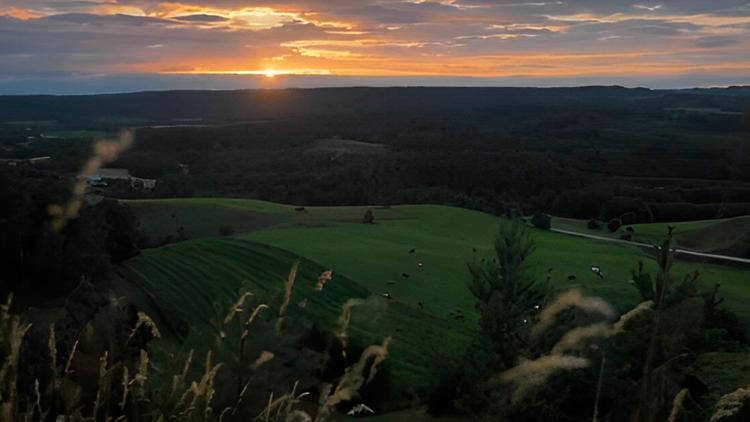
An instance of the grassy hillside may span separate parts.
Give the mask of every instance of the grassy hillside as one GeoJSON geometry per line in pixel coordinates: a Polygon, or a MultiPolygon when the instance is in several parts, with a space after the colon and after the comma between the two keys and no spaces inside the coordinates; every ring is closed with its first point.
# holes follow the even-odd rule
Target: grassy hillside
{"type": "MultiPolygon", "coordinates": [[[[290,206],[257,201],[214,199],[167,200],[129,202],[145,221],[144,228],[157,235],[167,235],[182,227],[185,235],[194,239],[150,250],[124,264],[128,277],[154,294],[173,324],[199,324],[217,316],[242,289],[251,290],[277,302],[281,296],[282,280],[296,255],[305,257],[292,304],[309,297],[310,304],[304,309],[292,308],[308,319],[333,328],[342,303],[350,298],[372,297],[365,308],[355,309],[354,338],[359,344],[378,342],[384,335],[394,335],[392,361],[395,380],[415,388],[427,386],[431,379],[431,363],[442,356],[459,354],[477,328],[477,316],[467,286],[466,262],[476,257],[490,256],[497,229],[497,217],[477,212],[442,206],[400,206],[373,209],[377,224],[365,225],[360,222],[366,207],[307,207],[303,213],[290,206]],[[322,295],[311,290],[318,274],[329,267],[336,275],[322,295]],[[231,225],[237,235],[218,238],[219,227],[231,225]],[[466,316],[465,322],[455,319],[457,309],[466,316]],[[389,302],[380,295],[386,291],[394,297],[389,302]]],[[[529,263],[529,273],[543,282],[551,268],[551,284],[561,291],[575,286],[604,297],[622,313],[640,301],[630,281],[630,272],[642,259],[650,269],[656,269],[652,256],[635,247],[580,238],[533,229],[537,249],[529,263]],[[600,279],[590,271],[591,265],[599,265],[607,277],[600,279]]],[[[750,272],[747,268],[678,261],[674,277],[699,269],[704,288],[720,282],[726,302],[746,324],[750,324],[750,272]]]]}
{"type": "MultiPolygon", "coordinates": [[[[366,207],[307,207],[303,213],[292,206],[249,200],[203,198],[138,201],[128,202],[142,218],[145,230],[157,236],[173,234],[182,226],[188,238],[218,235],[220,225],[228,225],[248,238],[293,252],[314,260],[356,281],[375,293],[390,292],[394,298],[411,306],[422,300],[426,311],[437,317],[451,320],[449,313],[457,308],[463,309],[470,325],[475,317],[472,302],[465,285],[467,274],[465,263],[473,258],[475,249],[480,257],[489,255],[497,229],[497,218],[483,213],[450,207],[422,205],[373,208],[377,224],[366,225],[359,223],[366,207]]],[[[559,289],[580,286],[604,297],[623,311],[638,302],[637,294],[629,283],[631,271],[641,259],[652,269],[655,265],[650,255],[637,248],[584,239],[538,230],[533,231],[538,251],[531,257],[529,269],[536,278],[543,281],[551,267],[553,284],[559,289]],[[599,265],[607,277],[602,281],[590,271],[590,265],[599,265]],[[577,280],[569,281],[568,275],[575,275],[577,280]]],[[[675,267],[675,275],[697,270],[701,272],[703,284],[707,287],[719,282],[728,303],[746,322],[750,322],[750,309],[745,305],[750,299],[750,272],[746,268],[680,261],[675,267]]],[[[684,226],[697,228],[710,226],[707,222],[679,223],[678,230],[684,226]]],[[[654,225],[650,228],[656,241],[660,227],[654,225]]]]}
{"type": "MultiPolygon", "coordinates": [[[[185,236],[189,239],[218,236],[222,227],[230,228],[236,233],[245,233],[271,227],[300,227],[323,226],[340,223],[359,223],[367,207],[322,207],[306,208],[302,211],[294,211],[298,207],[254,200],[215,198],[181,198],[171,199],[125,201],[134,208],[140,218],[143,231],[156,240],[168,236],[176,236],[181,226],[185,236]]],[[[378,221],[402,218],[397,209],[376,209],[378,221]]]]}
{"type": "MultiPolygon", "coordinates": [[[[743,216],[734,218],[683,223],[675,224],[676,238],[679,246],[689,249],[735,256],[746,257],[750,251],[750,216],[743,216]]],[[[666,224],[644,224],[635,226],[637,232],[645,237],[653,239],[658,232],[666,230],[666,224]]]]}
{"type": "MultiPolygon", "coordinates": [[[[122,264],[124,275],[148,292],[173,333],[180,337],[186,332],[218,323],[241,292],[250,291],[261,301],[272,305],[270,312],[277,312],[283,296],[283,283],[296,255],[282,250],[245,239],[227,238],[213,238],[185,242],[145,251],[142,255],[122,264]]],[[[314,290],[318,275],[325,269],[315,262],[303,260],[295,285],[289,314],[331,329],[337,326],[337,320],[344,302],[356,298],[370,298],[366,303],[354,309],[349,332],[354,348],[382,342],[384,336],[393,336],[391,351],[393,376],[401,385],[426,386],[430,379],[429,368],[423,364],[425,359],[432,360],[446,354],[453,355],[464,348],[468,341],[470,332],[457,322],[449,325],[396,300],[389,301],[368,291],[360,285],[337,273],[321,293],[314,290]],[[306,298],[307,302],[303,308],[297,305],[306,298]]]]}

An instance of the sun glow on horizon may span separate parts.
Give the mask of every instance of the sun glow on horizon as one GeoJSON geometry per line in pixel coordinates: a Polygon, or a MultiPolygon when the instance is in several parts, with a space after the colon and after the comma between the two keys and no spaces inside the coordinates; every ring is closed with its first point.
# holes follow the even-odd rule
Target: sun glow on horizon
{"type": "Polygon", "coordinates": [[[262,76],[270,79],[279,76],[291,76],[330,75],[334,74],[330,70],[324,69],[300,69],[282,70],[271,68],[264,68],[266,69],[254,70],[218,70],[200,69],[184,71],[163,71],[158,73],[163,74],[204,75],[228,75],[251,76],[262,76]]]}

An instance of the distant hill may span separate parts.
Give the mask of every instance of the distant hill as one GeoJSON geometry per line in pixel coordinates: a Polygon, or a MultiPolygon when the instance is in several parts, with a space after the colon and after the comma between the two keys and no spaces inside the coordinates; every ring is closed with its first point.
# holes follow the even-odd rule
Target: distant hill
{"type": "Polygon", "coordinates": [[[450,205],[499,214],[521,209],[526,215],[539,210],[562,217],[605,220],[635,214],[635,223],[690,221],[750,215],[750,113],[750,88],[670,90],[593,86],[576,88],[354,88],[221,91],[181,91],[85,96],[0,96],[0,158],[52,157],[51,164],[67,170],[81,168],[71,161],[72,150],[85,155],[91,149],[81,141],[124,127],[136,127],[135,144],[109,166],[127,169],[135,176],[159,180],[154,192],[109,192],[116,197],[218,196],[251,198],[304,205],[345,205],[423,203],[450,205]]]}
{"type": "Polygon", "coordinates": [[[631,89],[620,87],[590,86],[575,88],[345,88],[221,91],[171,91],[79,96],[0,96],[0,115],[3,121],[28,121],[55,120],[66,123],[92,121],[115,124],[129,124],[183,121],[227,121],[277,118],[302,113],[370,112],[409,113],[491,110],[499,111],[511,107],[545,107],[582,106],[614,108],[638,107],[642,109],[670,107],[679,108],[711,108],[739,112],[745,109],[750,98],[750,89],[741,87],[722,89],[658,90],[640,88],[631,89]]]}

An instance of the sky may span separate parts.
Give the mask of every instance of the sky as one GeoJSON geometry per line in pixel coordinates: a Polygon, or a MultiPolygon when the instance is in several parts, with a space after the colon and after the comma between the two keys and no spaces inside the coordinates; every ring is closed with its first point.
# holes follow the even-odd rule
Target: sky
{"type": "Polygon", "coordinates": [[[215,0],[0,0],[0,94],[117,92],[162,89],[219,89],[341,86],[538,86],[617,85],[664,88],[750,84],[750,0],[215,0]]]}

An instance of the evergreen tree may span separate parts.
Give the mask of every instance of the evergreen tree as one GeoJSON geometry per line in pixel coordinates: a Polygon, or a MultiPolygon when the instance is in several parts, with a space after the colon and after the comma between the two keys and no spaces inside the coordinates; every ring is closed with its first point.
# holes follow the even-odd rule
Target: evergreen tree
{"type": "Polygon", "coordinates": [[[508,221],[502,220],[499,235],[495,242],[495,259],[468,263],[471,278],[468,287],[475,299],[475,306],[480,315],[481,332],[493,350],[498,356],[497,369],[509,368],[516,364],[516,358],[527,342],[531,322],[530,317],[542,303],[547,293],[547,289],[528,276],[525,271],[525,261],[533,252],[535,248],[528,229],[518,221],[508,221]]]}
{"type": "Polygon", "coordinates": [[[461,368],[461,381],[457,383],[456,389],[459,397],[456,404],[463,411],[474,415],[487,414],[489,405],[492,414],[505,409],[510,392],[499,388],[497,384],[489,381],[493,376],[516,365],[530,343],[530,334],[533,314],[542,307],[548,292],[548,287],[533,280],[525,273],[525,262],[535,249],[529,229],[518,220],[502,220],[498,236],[494,244],[495,258],[488,260],[476,260],[467,264],[471,278],[467,285],[475,300],[475,305],[480,317],[480,336],[469,350],[461,368]]]}

